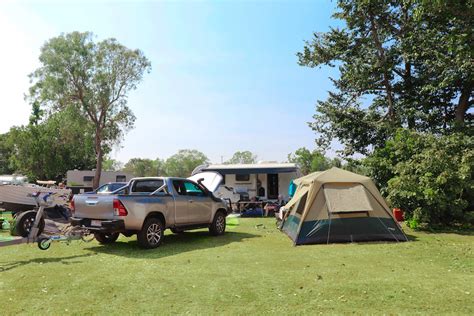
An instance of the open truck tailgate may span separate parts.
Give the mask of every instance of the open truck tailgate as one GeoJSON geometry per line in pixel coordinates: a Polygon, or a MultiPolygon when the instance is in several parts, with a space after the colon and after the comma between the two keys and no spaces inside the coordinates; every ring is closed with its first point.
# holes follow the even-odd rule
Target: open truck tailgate
{"type": "Polygon", "coordinates": [[[114,215],[113,200],[117,198],[117,195],[80,194],[75,196],[74,195],[75,212],[74,217],[78,218],[101,219],[114,219],[114,215]]]}

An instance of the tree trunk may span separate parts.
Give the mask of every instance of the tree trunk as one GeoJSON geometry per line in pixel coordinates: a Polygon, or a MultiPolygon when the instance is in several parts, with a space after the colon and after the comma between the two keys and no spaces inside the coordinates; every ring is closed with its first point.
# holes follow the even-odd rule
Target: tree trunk
{"type": "Polygon", "coordinates": [[[103,156],[102,145],[101,130],[97,129],[96,128],[95,143],[96,163],[96,167],[93,184],[93,189],[95,189],[99,187],[101,175],[102,168],[103,156]]]}
{"type": "MultiPolygon", "coordinates": [[[[407,61],[405,61],[405,76],[404,80],[405,86],[405,92],[408,97],[409,103],[409,107],[412,107],[416,105],[413,101],[413,87],[411,69],[411,63],[407,61]]],[[[408,110],[407,116],[407,120],[409,129],[415,129],[416,125],[416,121],[414,113],[409,112],[408,110]]]]}
{"type": "Polygon", "coordinates": [[[473,86],[473,82],[471,81],[470,81],[462,88],[460,97],[458,103],[458,104],[455,110],[455,121],[458,125],[463,126],[464,124],[465,115],[468,110],[470,106],[470,101],[469,101],[472,91],[473,86]]]}
{"type": "Polygon", "coordinates": [[[387,60],[385,55],[385,51],[379,37],[378,30],[373,14],[370,11],[368,17],[371,24],[371,33],[375,46],[377,50],[379,62],[383,68],[383,72],[382,76],[383,76],[382,82],[385,87],[388,108],[387,112],[387,116],[389,120],[393,121],[395,117],[395,113],[393,97],[393,92],[389,74],[387,67],[387,60]]]}

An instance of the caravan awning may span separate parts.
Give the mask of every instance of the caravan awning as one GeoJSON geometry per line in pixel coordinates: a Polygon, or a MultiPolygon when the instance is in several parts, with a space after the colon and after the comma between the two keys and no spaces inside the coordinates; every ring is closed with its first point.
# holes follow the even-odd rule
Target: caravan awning
{"type": "Polygon", "coordinates": [[[219,173],[223,175],[228,174],[267,174],[288,173],[295,172],[299,169],[295,164],[289,163],[283,163],[279,164],[275,163],[273,164],[244,164],[214,165],[210,165],[202,169],[202,171],[214,171],[219,173]]]}

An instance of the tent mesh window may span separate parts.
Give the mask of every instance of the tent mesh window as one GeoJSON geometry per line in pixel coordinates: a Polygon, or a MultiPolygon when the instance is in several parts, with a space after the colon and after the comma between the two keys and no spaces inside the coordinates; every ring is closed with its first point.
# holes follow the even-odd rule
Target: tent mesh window
{"type": "Polygon", "coordinates": [[[303,195],[303,196],[298,203],[297,210],[296,208],[296,213],[302,215],[305,208],[307,197],[308,193],[307,193],[303,195]]]}
{"type": "Polygon", "coordinates": [[[372,211],[373,209],[368,198],[363,186],[359,184],[347,184],[343,185],[335,184],[326,184],[324,188],[330,212],[334,213],[351,212],[372,211]]]}

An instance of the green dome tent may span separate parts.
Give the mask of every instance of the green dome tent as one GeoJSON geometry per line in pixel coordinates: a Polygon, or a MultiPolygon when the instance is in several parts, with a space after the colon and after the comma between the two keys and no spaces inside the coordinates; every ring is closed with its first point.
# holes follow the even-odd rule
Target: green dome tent
{"type": "Polygon", "coordinates": [[[294,196],[286,205],[287,213],[280,227],[293,240],[295,245],[343,242],[376,241],[407,241],[407,238],[393,216],[385,201],[370,178],[337,168],[332,168],[323,172],[316,172],[294,180],[298,186],[294,196]]]}

